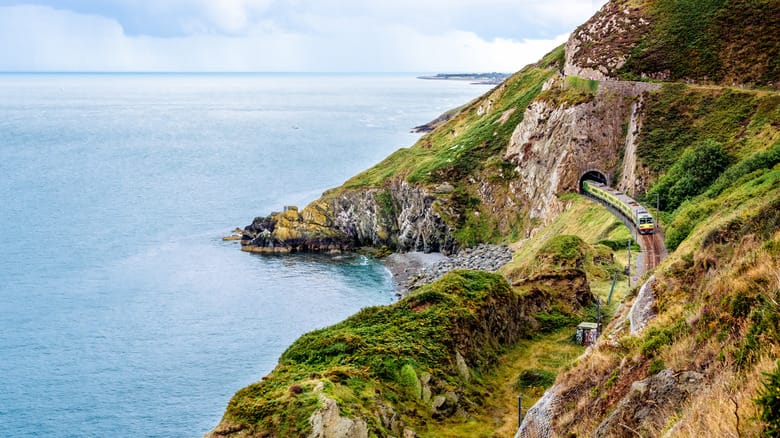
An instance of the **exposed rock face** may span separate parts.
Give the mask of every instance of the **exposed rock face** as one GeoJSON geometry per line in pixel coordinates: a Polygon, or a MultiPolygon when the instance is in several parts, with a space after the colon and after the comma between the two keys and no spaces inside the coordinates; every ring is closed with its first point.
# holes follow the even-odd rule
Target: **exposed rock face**
{"type": "MultiPolygon", "coordinates": [[[[625,2],[613,1],[608,3],[592,18],[575,30],[570,37],[565,47],[566,59],[563,74],[597,80],[617,79],[617,70],[624,65],[632,50],[639,42],[644,34],[650,27],[650,21],[639,9],[629,7],[625,2]]],[[[656,74],[655,79],[664,79],[664,74],[656,74]]]]}
{"type": "Polygon", "coordinates": [[[644,95],[640,95],[632,106],[631,115],[626,135],[623,163],[620,180],[617,185],[618,189],[633,196],[637,192],[645,192],[650,178],[649,170],[638,167],[636,152],[637,146],[637,141],[641,132],[642,124],[642,116],[644,108],[644,95]]]}
{"type": "Polygon", "coordinates": [[[450,228],[434,210],[433,205],[436,198],[421,187],[402,181],[394,181],[386,188],[376,188],[346,191],[335,196],[326,196],[312,203],[299,212],[296,207],[287,207],[284,212],[256,218],[253,223],[245,228],[242,240],[243,250],[250,252],[271,253],[303,251],[326,251],[333,252],[353,249],[362,246],[385,246],[402,251],[451,252],[457,247],[450,228]]]}
{"type": "Polygon", "coordinates": [[[660,414],[663,410],[675,406],[680,406],[690,394],[700,390],[704,376],[697,372],[688,371],[677,373],[670,369],[666,369],[651,377],[634,383],[629,392],[595,431],[594,436],[601,437],[625,437],[628,430],[641,431],[651,431],[664,425],[656,423],[665,421],[666,417],[660,414]]]}
{"type": "Polygon", "coordinates": [[[312,414],[309,420],[312,427],[312,431],[308,437],[311,438],[368,438],[368,430],[367,423],[361,419],[351,419],[340,416],[340,411],[336,401],[320,394],[320,400],[323,406],[312,414]]]}
{"type": "Polygon", "coordinates": [[[537,100],[526,110],[524,120],[514,131],[505,158],[516,164],[520,182],[516,185],[530,206],[530,216],[548,220],[561,209],[557,199],[558,194],[577,190],[580,176],[587,171],[596,170],[603,172],[609,180],[619,166],[620,150],[625,146],[623,127],[631,116],[633,100],[643,92],[653,89],[658,86],[650,83],[616,82],[601,82],[598,92],[590,102],[568,107],[564,105],[558,106],[551,102],[537,100]]]}
{"type": "Polygon", "coordinates": [[[654,274],[642,285],[634,303],[630,309],[628,317],[630,324],[630,335],[636,335],[641,331],[656,314],[654,309],[655,301],[655,295],[653,291],[653,282],[656,280],[654,274]]]}

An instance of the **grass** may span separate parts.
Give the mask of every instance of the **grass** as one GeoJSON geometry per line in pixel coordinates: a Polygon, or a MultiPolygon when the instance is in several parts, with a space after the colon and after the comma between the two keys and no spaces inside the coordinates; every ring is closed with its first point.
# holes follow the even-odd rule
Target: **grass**
{"type": "Polygon", "coordinates": [[[589,102],[594,98],[598,90],[600,82],[598,81],[585,79],[573,76],[568,76],[564,78],[558,78],[558,82],[539,95],[538,100],[549,102],[556,106],[571,107],[589,102]]]}
{"type": "MultiPolygon", "coordinates": [[[[708,382],[679,405],[655,408],[648,422],[625,424],[647,436],[663,435],[674,427],[673,436],[696,436],[715,433],[719,436],[758,436],[764,426],[759,416],[758,400],[763,373],[769,370],[780,349],[780,274],[780,164],[758,170],[768,162],[765,155],[759,159],[748,157],[740,169],[719,180],[717,187],[680,206],[680,213],[697,211],[696,215],[680,214],[675,220],[697,216],[697,222],[656,272],[658,278],[654,287],[658,315],[638,337],[630,337],[623,330],[617,332],[616,342],[604,345],[558,378],[564,389],[563,410],[556,419],[559,429],[588,435],[628,392],[632,383],[669,368],[675,371],[695,370],[704,374],[708,382]]],[[[608,326],[607,332],[616,331],[618,327],[608,326]]],[[[672,232],[678,224],[670,224],[672,232]]]]}
{"type": "Polygon", "coordinates": [[[543,385],[516,387],[519,377],[529,372],[544,373],[549,376],[553,376],[570,366],[577,357],[584,351],[584,347],[574,344],[571,340],[572,328],[565,328],[554,332],[537,336],[529,340],[522,340],[501,357],[496,368],[484,376],[486,386],[492,389],[490,396],[479,413],[466,420],[431,423],[424,433],[420,433],[420,437],[504,437],[513,435],[517,428],[517,396],[522,394],[524,410],[530,408],[550,385],[550,381],[546,380],[543,385]]]}
{"type": "Polygon", "coordinates": [[[511,280],[529,275],[540,267],[535,256],[540,253],[561,253],[571,257],[574,253],[585,250],[580,242],[585,243],[592,262],[594,256],[600,256],[613,260],[605,265],[597,263],[588,263],[585,267],[592,292],[606,301],[612,284],[613,272],[620,270],[613,300],[618,303],[628,290],[628,280],[622,273],[622,267],[627,264],[627,252],[622,250],[625,246],[625,241],[631,237],[630,231],[607,210],[599,204],[573,193],[563,198],[568,204],[563,213],[531,238],[514,243],[512,247],[515,251],[513,260],[500,271],[511,280]],[[599,242],[620,242],[620,250],[615,251],[599,242]]]}
{"type": "MultiPolygon", "coordinates": [[[[372,433],[382,435],[390,433],[377,412],[390,408],[416,429],[432,421],[429,398],[452,392],[468,402],[461,402],[461,408],[470,410],[489,402],[489,388],[484,377],[495,371],[497,365],[518,340],[530,337],[536,324],[523,297],[514,292],[502,276],[474,271],[453,271],[434,284],[426,285],[394,305],[366,308],[341,323],[303,335],[283,353],[275,370],[261,381],[239,391],[230,402],[224,420],[229,423],[258,431],[272,431],[285,436],[305,434],[309,431],[308,417],[321,405],[314,387],[324,383],[322,394],[337,401],[343,415],[365,418],[372,433]],[[465,359],[471,378],[464,380],[455,363],[457,353],[465,359]]],[[[568,291],[562,290],[559,295],[553,294],[533,304],[543,308],[574,309],[568,291]]]]}
{"type": "Polygon", "coordinates": [[[690,146],[710,140],[721,143],[729,155],[739,160],[760,151],[765,150],[780,139],[780,127],[775,123],[780,117],[780,95],[774,93],[760,94],[734,89],[690,87],[682,84],[665,84],[660,90],[649,94],[646,100],[643,134],[638,138],[637,151],[638,160],[656,174],[666,172],[690,146]]]}
{"type": "Polygon", "coordinates": [[[527,67],[511,77],[503,84],[465,107],[461,112],[432,132],[424,136],[412,147],[398,150],[376,166],[350,179],[344,184],[343,189],[351,189],[382,186],[393,178],[403,178],[411,182],[429,184],[443,181],[460,182],[460,177],[474,173],[492,156],[500,155],[514,128],[522,119],[525,108],[539,93],[543,84],[554,72],[549,69],[527,67]],[[508,110],[514,110],[505,121],[502,117],[508,110]],[[485,112],[480,115],[480,106],[485,112]],[[485,110],[490,105],[490,111],[485,110]]]}
{"type": "Polygon", "coordinates": [[[701,82],[728,83],[735,82],[759,85],[777,84],[780,77],[780,54],[774,29],[780,27],[780,4],[772,0],[660,0],[655,2],[647,2],[643,9],[652,24],[651,28],[633,49],[627,61],[618,71],[626,79],[637,79],[645,72],[667,72],[670,80],[695,79],[701,82]]]}

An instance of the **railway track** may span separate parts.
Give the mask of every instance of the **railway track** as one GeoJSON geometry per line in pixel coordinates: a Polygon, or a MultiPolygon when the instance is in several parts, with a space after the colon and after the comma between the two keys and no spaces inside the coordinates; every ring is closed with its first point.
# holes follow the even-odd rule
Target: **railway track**
{"type": "Polygon", "coordinates": [[[658,266],[668,254],[664,244],[663,234],[657,226],[654,234],[638,234],[635,224],[619,210],[610,204],[603,201],[588,194],[583,194],[588,198],[606,207],[616,218],[620,220],[631,230],[631,235],[637,236],[638,242],[643,252],[642,261],[642,266],[637,266],[638,270],[637,274],[640,276],[658,266]]]}
{"type": "Polygon", "coordinates": [[[663,259],[665,252],[662,236],[659,232],[653,234],[639,235],[639,244],[645,254],[644,257],[645,272],[653,269],[659,265],[663,259]]]}

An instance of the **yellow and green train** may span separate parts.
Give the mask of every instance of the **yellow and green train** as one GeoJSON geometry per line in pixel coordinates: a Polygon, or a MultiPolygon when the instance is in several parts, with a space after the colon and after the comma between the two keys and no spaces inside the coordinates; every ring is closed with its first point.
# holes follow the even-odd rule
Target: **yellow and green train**
{"type": "Polygon", "coordinates": [[[640,234],[652,234],[654,231],[654,219],[647,210],[636,201],[623,193],[596,181],[585,180],[582,185],[583,192],[608,204],[619,211],[633,222],[640,234]]]}

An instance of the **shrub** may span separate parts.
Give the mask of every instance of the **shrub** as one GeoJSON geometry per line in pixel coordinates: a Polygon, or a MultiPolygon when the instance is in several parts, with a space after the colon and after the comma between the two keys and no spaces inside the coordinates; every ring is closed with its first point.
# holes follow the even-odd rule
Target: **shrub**
{"type": "Polygon", "coordinates": [[[660,206],[662,210],[675,210],[685,201],[701,193],[709,187],[729,165],[730,158],[721,144],[711,140],[705,140],[684,152],[680,158],[648,193],[648,198],[653,198],[657,193],[660,197],[660,206]]]}
{"type": "Polygon", "coordinates": [[[552,372],[540,369],[529,369],[527,370],[523,370],[518,377],[515,385],[515,389],[529,388],[534,387],[542,387],[546,388],[550,386],[555,382],[556,374],[552,372]]]}
{"type": "Polygon", "coordinates": [[[657,358],[652,360],[649,367],[648,372],[649,375],[653,375],[656,374],[665,369],[665,364],[663,360],[659,358],[657,358]]]}
{"type": "Polygon", "coordinates": [[[764,436],[775,437],[780,436],[780,361],[778,361],[775,370],[770,373],[765,373],[767,380],[763,382],[763,388],[759,393],[759,397],[755,400],[761,411],[761,418],[765,422],[764,436]]]}

